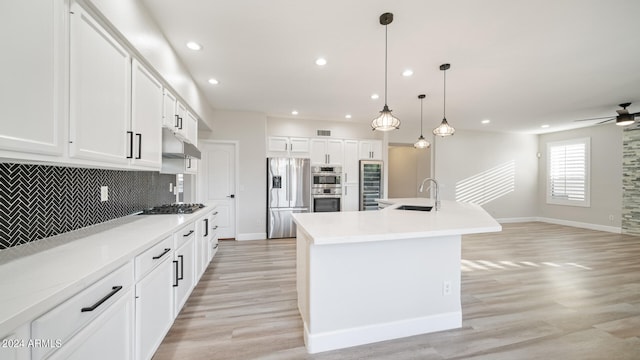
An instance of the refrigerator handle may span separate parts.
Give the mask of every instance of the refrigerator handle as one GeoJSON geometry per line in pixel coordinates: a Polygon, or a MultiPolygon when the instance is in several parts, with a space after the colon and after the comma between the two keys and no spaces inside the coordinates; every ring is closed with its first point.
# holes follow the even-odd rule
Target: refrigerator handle
{"type": "Polygon", "coordinates": [[[287,181],[286,192],[286,201],[290,201],[291,187],[291,172],[290,170],[291,164],[290,162],[288,166],[286,166],[286,177],[287,181]]]}

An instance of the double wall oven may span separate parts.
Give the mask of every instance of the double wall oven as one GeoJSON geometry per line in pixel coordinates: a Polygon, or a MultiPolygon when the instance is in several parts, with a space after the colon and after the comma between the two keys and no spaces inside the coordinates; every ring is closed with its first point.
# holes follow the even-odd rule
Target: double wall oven
{"type": "Polygon", "coordinates": [[[316,165],[312,167],[312,212],[334,212],[341,211],[342,190],[341,181],[342,167],[331,165],[316,165]]]}

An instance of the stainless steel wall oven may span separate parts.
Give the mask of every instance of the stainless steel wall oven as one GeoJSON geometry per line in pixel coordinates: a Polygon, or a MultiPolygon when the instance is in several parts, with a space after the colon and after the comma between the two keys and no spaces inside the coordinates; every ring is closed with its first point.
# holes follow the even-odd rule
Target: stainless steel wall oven
{"type": "Polygon", "coordinates": [[[342,169],[340,166],[312,166],[312,212],[334,212],[341,211],[342,189],[341,179],[342,169]]]}

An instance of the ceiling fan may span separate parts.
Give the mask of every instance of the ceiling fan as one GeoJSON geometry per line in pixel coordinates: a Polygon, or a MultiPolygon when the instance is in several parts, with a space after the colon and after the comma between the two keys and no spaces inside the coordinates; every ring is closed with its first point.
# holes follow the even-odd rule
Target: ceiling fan
{"type": "Polygon", "coordinates": [[[575,121],[584,121],[603,120],[596,123],[597,124],[602,124],[614,120],[616,121],[616,125],[623,126],[632,125],[635,121],[636,117],[640,118],[640,112],[636,113],[629,113],[626,108],[632,104],[630,103],[623,103],[618,105],[623,109],[615,111],[619,114],[617,116],[613,116],[593,118],[574,120],[575,121]]]}

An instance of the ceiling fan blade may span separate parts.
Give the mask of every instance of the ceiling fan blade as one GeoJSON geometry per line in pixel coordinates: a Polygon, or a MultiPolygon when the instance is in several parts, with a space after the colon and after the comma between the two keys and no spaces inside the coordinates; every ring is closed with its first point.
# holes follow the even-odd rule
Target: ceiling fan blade
{"type": "Polygon", "coordinates": [[[616,119],[615,116],[614,118],[610,118],[596,123],[597,124],[602,124],[616,119]]]}
{"type": "Polygon", "coordinates": [[[611,116],[605,116],[601,117],[591,118],[575,120],[573,121],[589,121],[598,120],[607,119],[609,120],[614,118],[611,116]]]}

